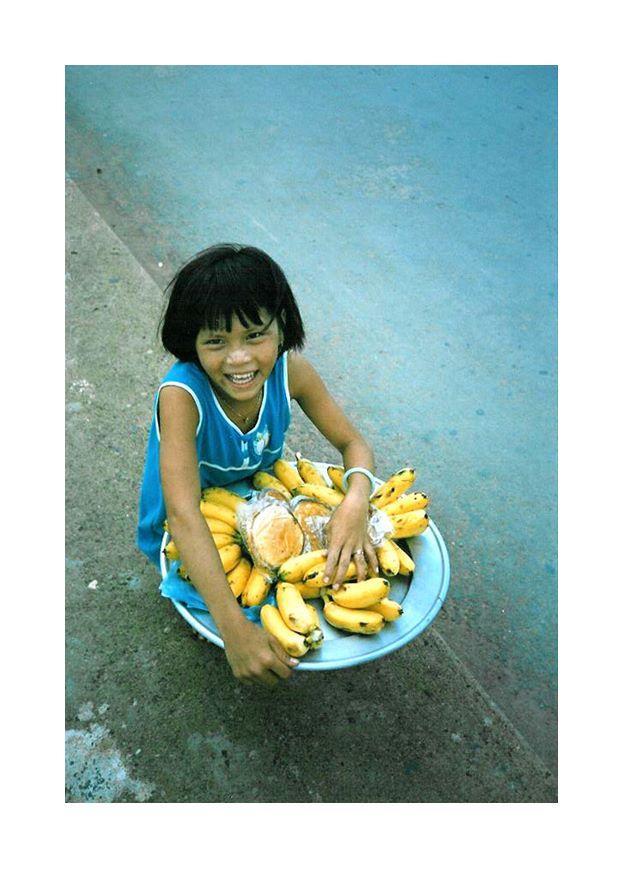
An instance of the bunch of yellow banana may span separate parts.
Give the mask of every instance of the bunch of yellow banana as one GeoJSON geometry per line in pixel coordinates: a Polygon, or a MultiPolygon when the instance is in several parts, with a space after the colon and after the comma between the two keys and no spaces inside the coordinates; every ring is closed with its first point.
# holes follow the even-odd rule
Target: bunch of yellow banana
{"type": "MultiPolygon", "coordinates": [[[[380,564],[384,574],[397,573],[390,570],[396,567],[396,561],[391,547],[386,545],[396,540],[409,538],[423,533],[428,526],[429,518],[425,509],[430,501],[427,494],[420,492],[405,494],[407,489],[414,483],[416,476],[415,468],[407,467],[395,473],[371,495],[370,502],[371,506],[382,511],[390,517],[393,527],[389,540],[378,548],[384,555],[384,564],[380,564]]],[[[400,574],[403,570],[413,572],[414,568],[408,569],[413,563],[402,550],[399,554],[400,560],[400,574]]]]}
{"type": "Polygon", "coordinates": [[[390,586],[387,580],[380,578],[371,578],[364,581],[345,584],[335,591],[331,586],[320,591],[324,603],[323,613],[327,621],[336,628],[353,633],[369,635],[378,633],[384,626],[385,622],[392,622],[402,615],[403,610],[398,603],[388,598],[390,586]]]}
{"type": "Polygon", "coordinates": [[[324,637],[316,610],[313,606],[307,605],[293,584],[281,582],[276,585],[276,598],[277,608],[271,605],[265,605],[261,608],[260,617],[263,627],[276,638],[289,655],[297,657],[302,656],[310,649],[315,649],[321,646],[324,637]]]}
{"type": "MultiPolygon", "coordinates": [[[[211,533],[221,561],[223,570],[228,580],[235,598],[241,597],[243,606],[252,606],[260,604],[266,596],[271,584],[271,579],[268,574],[254,568],[253,563],[243,554],[243,540],[237,526],[237,508],[247,500],[222,487],[207,487],[201,491],[200,510],[211,533]]],[[[172,561],[181,559],[178,549],[171,539],[164,549],[167,559],[172,561]]],[[[182,564],[178,567],[178,573],[183,579],[191,581],[187,568],[182,564]]],[[[166,521],[163,529],[169,531],[166,521]]]]}

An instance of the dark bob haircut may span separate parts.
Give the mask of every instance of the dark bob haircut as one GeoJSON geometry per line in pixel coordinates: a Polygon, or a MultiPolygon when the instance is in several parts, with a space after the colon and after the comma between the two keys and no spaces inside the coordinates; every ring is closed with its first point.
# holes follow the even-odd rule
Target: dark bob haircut
{"type": "Polygon", "coordinates": [[[167,305],[160,323],[161,337],[164,348],[181,361],[199,364],[194,343],[199,331],[206,327],[214,331],[225,329],[231,331],[233,314],[237,316],[244,327],[261,322],[260,310],[267,311],[271,319],[277,319],[284,338],[279,354],[291,349],[301,349],[306,338],[300,313],[290,286],[281,268],[264,252],[258,248],[230,243],[213,245],[199,253],[180,269],[168,286],[169,295],[167,305]]]}

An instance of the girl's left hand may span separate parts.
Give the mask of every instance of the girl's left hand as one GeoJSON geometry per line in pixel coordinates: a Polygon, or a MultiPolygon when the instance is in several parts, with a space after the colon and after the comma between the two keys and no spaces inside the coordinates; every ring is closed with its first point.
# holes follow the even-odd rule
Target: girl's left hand
{"type": "Polygon", "coordinates": [[[366,579],[370,570],[374,576],[380,575],[375,551],[368,537],[368,501],[349,492],[334,512],[326,528],[328,539],[328,553],[324,575],[324,586],[333,585],[334,589],[338,589],[343,580],[347,568],[352,558],[356,565],[358,581],[366,579]]]}

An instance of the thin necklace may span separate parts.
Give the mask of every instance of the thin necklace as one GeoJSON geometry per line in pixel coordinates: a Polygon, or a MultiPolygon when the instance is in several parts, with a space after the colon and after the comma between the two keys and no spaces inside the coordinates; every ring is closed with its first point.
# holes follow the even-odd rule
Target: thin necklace
{"type": "Polygon", "coordinates": [[[223,397],[220,397],[220,401],[226,406],[233,416],[237,417],[242,420],[244,426],[248,425],[251,420],[253,419],[257,412],[259,407],[262,400],[263,392],[263,387],[261,387],[261,391],[258,396],[259,403],[256,407],[248,416],[244,416],[236,411],[225,401],[223,397]]]}

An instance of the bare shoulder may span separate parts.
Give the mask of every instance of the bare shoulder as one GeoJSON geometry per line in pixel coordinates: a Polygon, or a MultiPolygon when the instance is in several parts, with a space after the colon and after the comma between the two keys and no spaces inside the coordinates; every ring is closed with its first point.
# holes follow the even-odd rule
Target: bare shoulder
{"type": "Polygon", "coordinates": [[[307,388],[309,378],[315,373],[314,369],[306,357],[296,351],[290,350],[287,357],[288,365],[288,377],[289,391],[291,399],[300,399],[307,388]]]}
{"type": "Polygon", "coordinates": [[[161,429],[166,431],[185,432],[190,431],[193,436],[198,425],[199,417],[195,401],[189,393],[180,386],[164,385],[159,393],[158,414],[161,429]]]}

